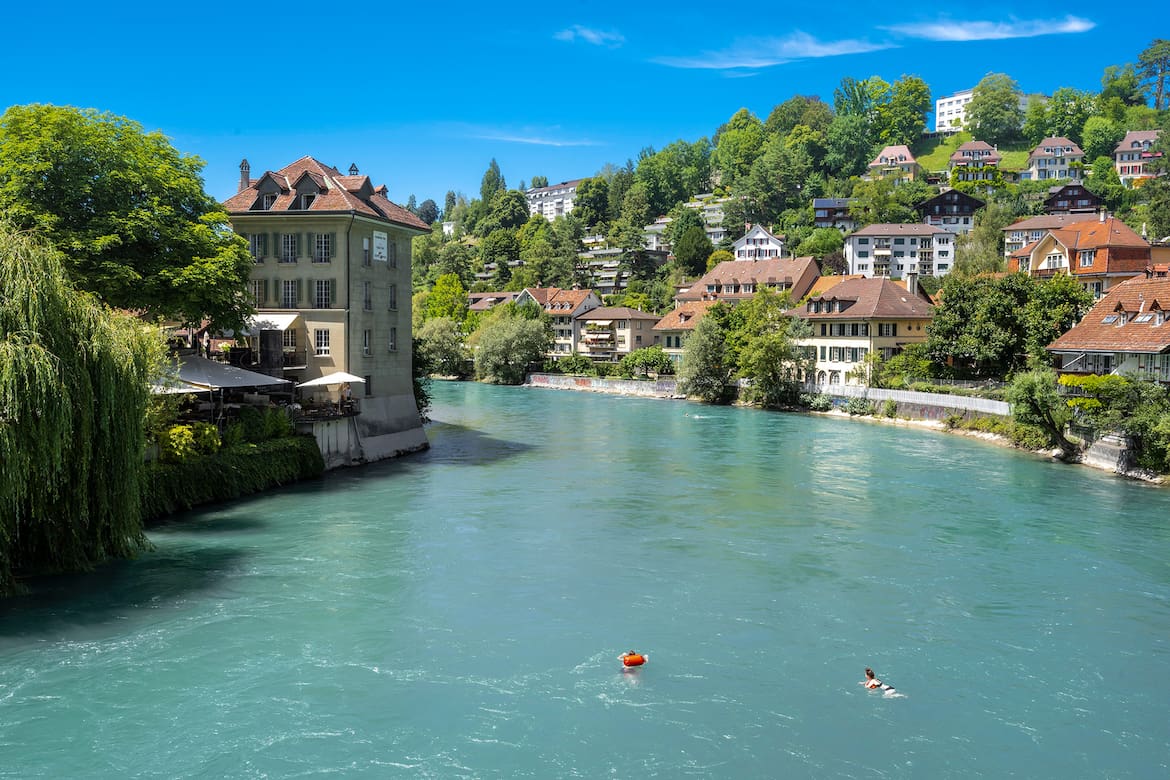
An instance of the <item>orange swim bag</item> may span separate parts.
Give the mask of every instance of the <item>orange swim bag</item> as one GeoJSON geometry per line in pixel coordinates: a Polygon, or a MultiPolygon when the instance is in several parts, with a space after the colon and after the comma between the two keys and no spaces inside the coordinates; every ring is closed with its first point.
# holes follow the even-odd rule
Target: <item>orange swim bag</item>
{"type": "Polygon", "coordinates": [[[646,657],[640,654],[629,654],[622,657],[623,666],[630,667],[643,665],[646,661],[646,657]]]}

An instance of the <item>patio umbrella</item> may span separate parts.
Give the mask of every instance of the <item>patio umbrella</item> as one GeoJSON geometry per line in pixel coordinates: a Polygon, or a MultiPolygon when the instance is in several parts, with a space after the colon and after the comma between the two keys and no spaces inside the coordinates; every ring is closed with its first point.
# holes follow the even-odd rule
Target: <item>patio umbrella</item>
{"type": "Polygon", "coordinates": [[[333,385],[337,385],[345,383],[364,383],[365,379],[345,372],[335,372],[296,385],[297,388],[333,385]]]}

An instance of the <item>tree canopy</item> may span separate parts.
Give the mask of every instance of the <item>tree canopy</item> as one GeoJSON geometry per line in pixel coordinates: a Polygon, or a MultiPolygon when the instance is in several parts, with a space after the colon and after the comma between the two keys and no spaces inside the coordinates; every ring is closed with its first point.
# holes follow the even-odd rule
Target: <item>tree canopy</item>
{"type": "Polygon", "coordinates": [[[37,230],[62,252],[69,275],[77,287],[95,293],[110,306],[195,323],[207,316],[221,327],[239,327],[250,310],[245,293],[253,265],[245,241],[231,230],[226,212],[203,190],[201,159],[179,153],[160,132],[145,132],[141,125],[126,118],[93,110],[45,105],[11,106],[0,118],[0,210],[17,228],[37,230]]]}

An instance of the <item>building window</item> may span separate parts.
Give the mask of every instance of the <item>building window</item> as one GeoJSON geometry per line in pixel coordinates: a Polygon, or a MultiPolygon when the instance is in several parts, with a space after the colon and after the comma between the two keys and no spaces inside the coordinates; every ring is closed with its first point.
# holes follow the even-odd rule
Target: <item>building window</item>
{"type": "Polygon", "coordinates": [[[262,196],[262,210],[270,210],[273,206],[276,200],[277,196],[276,194],[269,193],[262,196]]]}
{"type": "Polygon", "coordinates": [[[300,207],[302,210],[306,210],[310,208],[315,199],[316,195],[307,193],[300,196],[300,207]]]}
{"type": "Polygon", "coordinates": [[[389,267],[393,268],[397,268],[397,243],[392,240],[388,242],[387,252],[389,267]]]}
{"type": "Polygon", "coordinates": [[[372,332],[369,328],[362,331],[362,354],[369,357],[372,353],[372,332]]]}
{"type": "Polygon", "coordinates": [[[297,345],[297,335],[295,329],[289,328],[282,332],[282,347],[290,349],[295,349],[297,345]]]}
{"type": "Polygon", "coordinates": [[[370,281],[366,281],[361,284],[363,284],[363,310],[368,311],[372,310],[372,289],[370,281]]]}
{"type": "Polygon", "coordinates": [[[897,337],[897,323],[878,323],[878,337],[897,337]]]}
{"type": "Polygon", "coordinates": [[[281,307],[288,309],[297,308],[299,301],[299,286],[297,280],[285,280],[282,282],[281,307]]]}
{"type": "Polygon", "coordinates": [[[285,263],[296,263],[299,252],[299,234],[291,233],[286,233],[281,235],[281,249],[280,262],[285,263]]]}
{"type": "Polygon", "coordinates": [[[314,238],[314,262],[321,263],[329,263],[332,255],[332,234],[326,233],[317,233],[314,238]]]}
{"type": "Polygon", "coordinates": [[[258,234],[249,234],[248,237],[250,253],[256,263],[261,263],[264,257],[267,253],[267,233],[260,233],[258,234]]]}
{"type": "Polygon", "coordinates": [[[390,284],[388,292],[388,309],[395,310],[398,308],[397,301],[397,284],[390,284]]]}
{"type": "Polygon", "coordinates": [[[263,304],[263,293],[264,283],[262,280],[250,279],[248,285],[248,293],[253,307],[258,308],[263,304]]]}
{"type": "Polygon", "coordinates": [[[325,309],[330,308],[331,298],[331,282],[328,280],[315,280],[314,285],[314,307],[318,309],[325,309]]]}
{"type": "Polygon", "coordinates": [[[362,249],[362,262],[363,266],[371,266],[370,239],[367,237],[362,239],[363,244],[362,249]]]}
{"type": "Polygon", "coordinates": [[[316,329],[314,333],[315,356],[330,356],[330,335],[328,329],[316,329]]]}
{"type": "Polygon", "coordinates": [[[1095,256],[1095,250],[1079,250],[1079,263],[1080,267],[1089,267],[1094,264],[1095,256]]]}
{"type": "Polygon", "coordinates": [[[392,326],[389,330],[388,346],[388,350],[392,352],[397,350],[397,328],[392,326]]]}

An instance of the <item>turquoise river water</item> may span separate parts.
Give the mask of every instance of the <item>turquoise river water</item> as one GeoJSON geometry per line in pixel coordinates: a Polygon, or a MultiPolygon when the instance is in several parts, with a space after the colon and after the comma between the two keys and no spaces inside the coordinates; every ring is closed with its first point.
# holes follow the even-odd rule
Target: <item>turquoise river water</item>
{"type": "Polygon", "coordinates": [[[150,532],[155,551],[86,575],[38,581],[31,594],[0,604],[0,778],[124,777],[713,778],[1167,778],[1170,770],[1170,492],[956,436],[848,420],[556,391],[438,383],[428,453],[358,469],[179,518],[150,532]],[[868,665],[903,695],[885,698],[858,685],[868,665]],[[629,648],[649,654],[646,666],[624,674],[616,657],[629,648]]]}

